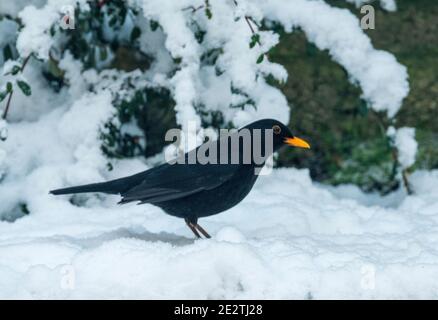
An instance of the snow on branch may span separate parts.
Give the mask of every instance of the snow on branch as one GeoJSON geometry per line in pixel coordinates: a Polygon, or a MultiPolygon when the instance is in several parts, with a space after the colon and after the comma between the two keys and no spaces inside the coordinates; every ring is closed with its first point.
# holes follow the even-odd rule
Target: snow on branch
{"type": "Polygon", "coordinates": [[[397,159],[403,169],[406,169],[410,167],[414,164],[418,148],[418,144],[415,138],[415,128],[403,127],[396,130],[391,126],[388,130],[388,135],[393,139],[395,147],[397,148],[397,159]]]}
{"type": "MultiPolygon", "coordinates": [[[[397,5],[395,0],[380,0],[380,5],[383,9],[387,11],[392,12],[397,10],[397,5]]],[[[347,2],[352,3],[356,5],[356,7],[359,7],[367,3],[370,3],[374,0],[346,0],[347,2]]]]}
{"type": "Polygon", "coordinates": [[[60,19],[62,7],[67,5],[74,6],[78,3],[82,6],[85,6],[86,2],[85,0],[75,1],[77,0],[63,0],[61,1],[49,1],[45,6],[38,8],[32,5],[28,5],[18,13],[18,16],[21,20],[23,27],[18,36],[17,41],[17,48],[21,56],[25,57],[33,53],[39,58],[46,60],[48,59],[49,51],[54,42],[53,38],[50,34],[50,27],[60,19]]]}
{"type": "Polygon", "coordinates": [[[322,1],[294,0],[286,2],[279,0],[271,1],[257,1],[267,19],[280,22],[288,32],[292,32],[294,28],[302,28],[309,40],[322,50],[328,50],[332,57],[346,69],[353,81],[357,81],[362,88],[363,96],[375,111],[386,111],[390,117],[394,116],[400,108],[403,100],[409,92],[408,76],[406,68],[398,62],[393,55],[387,52],[374,49],[370,40],[360,28],[359,20],[349,11],[345,9],[334,8],[322,1]]]}
{"type": "MultiPolygon", "coordinates": [[[[269,112],[257,97],[260,89],[260,82],[257,77],[270,74],[284,82],[288,75],[283,67],[264,58],[267,51],[278,43],[278,35],[268,30],[261,31],[258,27],[263,19],[280,22],[289,33],[298,27],[305,32],[310,41],[314,42],[321,50],[328,50],[334,59],[347,69],[353,82],[357,82],[362,88],[363,96],[376,111],[387,111],[390,118],[396,114],[409,90],[406,68],[397,62],[394,56],[384,51],[374,49],[370,40],[360,28],[358,19],[348,10],[335,8],[321,1],[293,0],[286,2],[278,0],[268,1],[253,0],[223,1],[216,0],[208,1],[137,0],[129,3],[141,10],[145,18],[151,21],[157,21],[165,34],[164,46],[179,66],[169,82],[176,102],[177,122],[182,126],[189,120],[195,120],[200,127],[201,123],[196,106],[223,110],[226,121],[239,122],[242,110],[229,108],[235,101],[247,96],[252,103],[243,103],[243,111],[256,118],[269,112]],[[217,58],[214,64],[215,75],[210,74],[211,65],[204,65],[202,58],[218,49],[217,58]],[[230,94],[210,89],[212,84],[221,89],[217,82],[222,82],[222,90],[226,87],[237,89],[230,94]],[[218,102],[217,94],[224,98],[218,102]],[[197,8],[190,11],[186,8],[197,8]],[[255,41],[258,45],[252,46],[255,41]]],[[[40,9],[28,5],[19,15],[24,25],[17,41],[17,48],[22,56],[33,52],[42,59],[47,59],[49,50],[53,42],[48,30],[59,18],[60,3],[50,2],[40,9]]],[[[288,121],[287,111],[288,107],[285,99],[276,99],[278,105],[268,106],[273,114],[282,115],[281,121],[288,121]]],[[[68,5],[75,1],[63,1],[68,5]]],[[[86,3],[82,1],[81,6],[86,8],[86,3]]]]}

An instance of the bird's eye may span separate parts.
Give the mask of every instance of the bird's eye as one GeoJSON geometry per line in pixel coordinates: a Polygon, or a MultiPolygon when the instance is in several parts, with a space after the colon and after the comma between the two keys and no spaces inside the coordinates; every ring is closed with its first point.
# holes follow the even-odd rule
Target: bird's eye
{"type": "Polygon", "coordinates": [[[276,125],[274,125],[272,129],[273,129],[274,134],[278,135],[279,134],[281,133],[281,129],[280,126],[276,125]]]}

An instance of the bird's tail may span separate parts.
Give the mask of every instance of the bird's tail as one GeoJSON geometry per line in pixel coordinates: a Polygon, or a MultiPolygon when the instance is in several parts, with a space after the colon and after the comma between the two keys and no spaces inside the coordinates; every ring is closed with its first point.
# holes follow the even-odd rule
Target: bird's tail
{"type": "Polygon", "coordinates": [[[72,194],[77,193],[100,192],[105,193],[116,194],[120,192],[120,189],[117,184],[114,184],[113,181],[108,181],[110,182],[95,183],[84,185],[65,188],[53,190],[50,191],[51,194],[56,195],[72,194]]]}
{"type": "Polygon", "coordinates": [[[51,194],[56,195],[70,194],[79,193],[98,192],[112,194],[119,194],[124,192],[135,186],[143,181],[146,176],[148,175],[149,171],[144,171],[134,175],[105,182],[88,184],[84,185],[52,190],[50,192],[51,194]]]}

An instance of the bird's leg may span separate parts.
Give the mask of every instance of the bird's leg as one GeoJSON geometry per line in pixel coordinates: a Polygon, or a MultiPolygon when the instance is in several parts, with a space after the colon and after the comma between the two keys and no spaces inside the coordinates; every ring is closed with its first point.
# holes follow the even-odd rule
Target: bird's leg
{"type": "Polygon", "coordinates": [[[185,219],[185,221],[188,227],[190,228],[197,238],[201,238],[201,237],[197,230],[196,229],[194,224],[192,223],[187,219],[185,219]]]}
{"type": "Polygon", "coordinates": [[[211,238],[211,237],[199,224],[195,224],[195,228],[196,228],[207,238],[211,238]]]}

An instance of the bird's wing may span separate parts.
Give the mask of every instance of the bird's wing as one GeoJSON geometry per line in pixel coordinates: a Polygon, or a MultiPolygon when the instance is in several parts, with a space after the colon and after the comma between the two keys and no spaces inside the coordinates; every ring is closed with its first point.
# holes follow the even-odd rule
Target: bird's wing
{"type": "Polygon", "coordinates": [[[214,189],[228,180],[233,176],[238,169],[239,165],[228,165],[210,164],[206,165],[192,164],[175,164],[171,165],[167,164],[156,168],[149,171],[142,182],[126,191],[121,193],[122,199],[119,203],[124,203],[134,201],[139,201],[142,203],[156,203],[185,197],[201,191],[214,189]]]}

